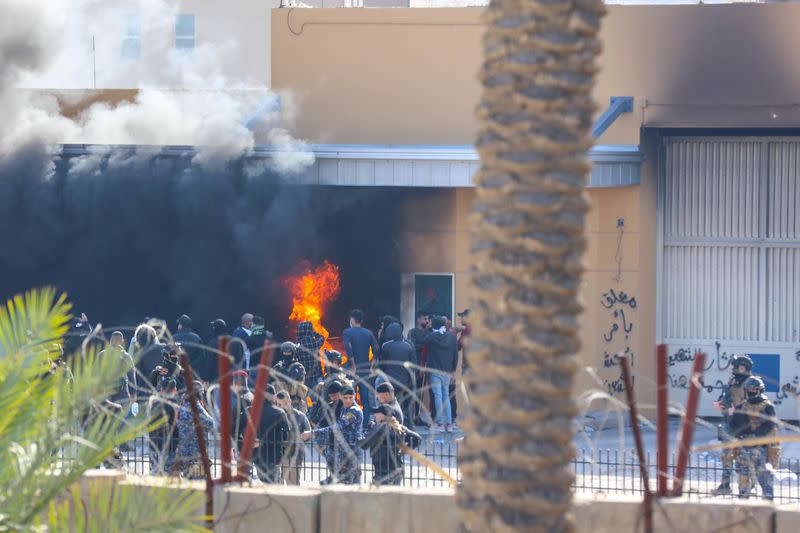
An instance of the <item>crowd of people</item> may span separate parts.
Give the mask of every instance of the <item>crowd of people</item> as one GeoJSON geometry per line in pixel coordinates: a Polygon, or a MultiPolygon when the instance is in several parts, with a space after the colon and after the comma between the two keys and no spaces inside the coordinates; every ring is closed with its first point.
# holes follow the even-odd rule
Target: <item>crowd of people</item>
{"type": "MultiPolygon", "coordinates": [[[[230,445],[235,458],[241,448],[255,396],[252,391],[259,366],[269,360],[272,365],[256,430],[251,475],[265,482],[298,484],[308,442],[321,450],[329,475],[320,483],[361,483],[361,450],[368,450],[374,466],[374,484],[401,484],[405,452],[420,445],[421,438],[413,427],[426,426],[434,432],[456,432],[457,400],[454,378],[464,367],[464,340],[469,334],[469,309],[459,314],[461,324],[454,328],[449,318],[418,311],[415,326],[404,335],[404,324],[394,316],[382,317],[376,334],[364,326],[364,313],[356,308],[350,313],[349,326],[342,333],[343,352],[323,348],[326,339],[308,321],[297,324],[295,338],[278,343],[261,318],[247,312],[232,332],[221,318],[210,323],[210,335],[204,340],[194,331],[192,319],[184,314],[177,320],[173,335],[163,320],[148,319],[136,328],[126,350],[124,333],[114,330],[106,340],[102,332],[93,330],[85,314],[74,321],[64,344],[65,362],[92,343],[101,344],[100,357],[118,357],[129,369],[107,404],[124,419],[141,415],[164,421],[149,433],[149,457],[152,473],[197,478],[204,476],[192,411],[195,406],[201,426],[208,432],[220,429],[219,342],[222,337],[230,338],[232,442],[219,445],[230,445]],[[187,386],[188,372],[180,363],[180,354],[185,351],[191,368],[192,386],[187,386]]],[[[114,452],[118,460],[123,450],[114,452]]]]}

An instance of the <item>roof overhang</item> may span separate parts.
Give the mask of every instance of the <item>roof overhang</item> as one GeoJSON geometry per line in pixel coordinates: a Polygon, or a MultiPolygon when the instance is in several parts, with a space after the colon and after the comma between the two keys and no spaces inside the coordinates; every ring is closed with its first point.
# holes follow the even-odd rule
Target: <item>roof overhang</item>
{"type": "MultiPolygon", "coordinates": [[[[285,175],[286,181],[299,184],[351,186],[442,187],[474,187],[472,177],[480,166],[479,157],[473,146],[416,146],[348,145],[320,144],[304,147],[315,155],[314,163],[300,171],[285,175]]],[[[588,184],[590,188],[631,186],[639,184],[642,155],[637,145],[595,145],[589,153],[593,166],[588,184]]],[[[162,148],[135,146],[104,147],[111,150],[149,151],[155,155],[170,156],[187,156],[196,152],[195,148],[188,146],[171,146],[162,148]]],[[[250,159],[269,159],[279,157],[283,149],[279,147],[259,145],[245,155],[250,159]]],[[[99,147],[94,145],[73,145],[63,145],[61,153],[65,155],[77,155],[97,153],[99,147]]]]}

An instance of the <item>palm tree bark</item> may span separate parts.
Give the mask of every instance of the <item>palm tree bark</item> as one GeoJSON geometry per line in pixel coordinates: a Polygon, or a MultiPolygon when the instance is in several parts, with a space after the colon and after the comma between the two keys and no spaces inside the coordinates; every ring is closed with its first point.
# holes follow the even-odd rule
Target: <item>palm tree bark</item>
{"type": "Polygon", "coordinates": [[[588,205],[583,191],[589,166],[590,129],[594,107],[591,94],[600,45],[597,34],[604,9],[602,0],[494,0],[484,13],[484,62],[480,76],[484,90],[477,112],[480,128],[477,146],[483,164],[476,178],[477,192],[472,215],[472,262],[473,332],[469,352],[471,372],[464,378],[471,398],[461,455],[463,482],[457,494],[463,531],[475,532],[568,531],[574,529],[569,513],[572,498],[573,420],[577,409],[571,392],[579,346],[577,317],[581,310],[577,297],[583,269],[584,220],[588,205]]]}

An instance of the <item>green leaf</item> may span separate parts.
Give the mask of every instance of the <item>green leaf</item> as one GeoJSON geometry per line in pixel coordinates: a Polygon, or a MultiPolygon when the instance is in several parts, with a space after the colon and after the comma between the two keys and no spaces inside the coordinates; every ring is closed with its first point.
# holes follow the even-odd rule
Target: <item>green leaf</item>
{"type": "Polygon", "coordinates": [[[67,328],[70,305],[50,287],[14,297],[0,308],[0,486],[11,490],[0,491],[0,531],[34,531],[46,522],[48,531],[201,531],[197,519],[192,516],[198,507],[188,494],[175,497],[174,491],[166,499],[163,492],[133,491],[129,488],[80,494],[76,484],[85,471],[98,465],[109,457],[115,447],[154,428],[161,422],[139,417],[124,423],[122,413],[115,412],[106,402],[128,370],[119,357],[103,357],[92,344],[75,357],[71,368],[59,367],[53,371],[51,366],[67,328]]]}

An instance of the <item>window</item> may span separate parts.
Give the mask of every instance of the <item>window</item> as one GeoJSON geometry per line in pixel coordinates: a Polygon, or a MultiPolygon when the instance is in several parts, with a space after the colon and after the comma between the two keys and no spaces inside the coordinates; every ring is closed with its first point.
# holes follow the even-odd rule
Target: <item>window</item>
{"type": "Polygon", "coordinates": [[[191,53],[195,47],[195,16],[192,14],[177,14],[175,21],[175,47],[177,51],[185,53],[191,53]]]}
{"type": "Polygon", "coordinates": [[[453,320],[453,284],[454,282],[452,274],[415,274],[414,279],[414,289],[415,293],[414,304],[414,312],[425,311],[434,316],[444,315],[453,320]]]}
{"type": "Polygon", "coordinates": [[[121,46],[121,55],[123,59],[131,61],[139,61],[141,53],[141,30],[140,17],[136,15],[125,16],[123,23],[123,34],[121,46]]]}

